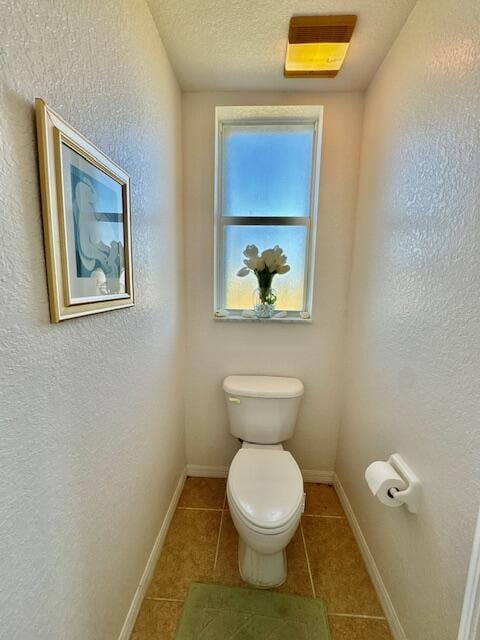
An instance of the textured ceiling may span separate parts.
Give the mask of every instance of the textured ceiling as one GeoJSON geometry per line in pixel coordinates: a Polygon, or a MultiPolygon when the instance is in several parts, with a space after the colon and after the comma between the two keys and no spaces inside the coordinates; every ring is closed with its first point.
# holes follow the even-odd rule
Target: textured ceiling
{"type": "Polygon", "coordinates": [[[348,91],[365,89],[385,56],[417,0],[152,0],[148,0],[161,37],[182,88],[186,90],[235,90],[348,91]],[[289,20],[292,15],[325,14],[336,14],[353,13],[359,16],[349,51],[342,70],[335,79],[286,79],[282,76],[289,20]]]}

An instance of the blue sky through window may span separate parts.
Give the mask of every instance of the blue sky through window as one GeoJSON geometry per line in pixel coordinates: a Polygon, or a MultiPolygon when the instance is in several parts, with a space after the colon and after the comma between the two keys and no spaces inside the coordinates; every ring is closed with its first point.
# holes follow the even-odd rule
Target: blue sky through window
{"type": "Polygon", "coordinates": [[[314,132],[313,125],[292,124],[274,125],[267,128],[263,125],[223,125],[223,183],[222,187],[223,201],[223,215],[242,216],[308,216],[310,207],[310,189],[314,132]]]}
{"type": "Polygon", "coordinates": [[[243,265],[245,246],[254,243],[260,251],[279,245],[284,250],[291,268],[287,274],[275,276],[272,285],[277,294],[276,310],[280,311],[297,312],[308,309],[309,301],[305,280],[308,258],[309,226],[312,210],[312,179],[316,133],[315,122],[276,122],[272,119],[264,123],[238,122],[224,122],[221,126],[221,194],[220,213],[222,217],[223,249],[223,267],[222,306],[227,309],[252,309],[253,295],[258,283],[253,272],[242,278],[236,274],[243,265]],[[269,220],[272,216],[277,218],[274,225],[269,220]],[[257,224],[249,223],[253,218],[257,218],[257,224]],[[282,222],[287,216],[294,220],[282,222]],[[298,223],[291,224],[297,217],[298,223]]]}

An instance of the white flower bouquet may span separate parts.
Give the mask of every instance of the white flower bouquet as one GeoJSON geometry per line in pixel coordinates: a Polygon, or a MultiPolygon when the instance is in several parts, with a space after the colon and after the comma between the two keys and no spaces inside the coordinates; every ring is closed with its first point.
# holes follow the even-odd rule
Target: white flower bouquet
{"type": "Polygon", "coordinates": [[[270,249],[264,250],[260,255],[258,248],[254,245],[247,245],[243,253],[245,257],[244,262],[244,266],[237,272],[237,276],[244,277],[252,273],[257,277],[258,283],[260,303],[273,308],[276,301],[276,296],[271,287],[273,278],[276,275],[286,274],[291,268],[287,263],[287,256],[283,253],[283,249],[277,245],[270,249]]]}

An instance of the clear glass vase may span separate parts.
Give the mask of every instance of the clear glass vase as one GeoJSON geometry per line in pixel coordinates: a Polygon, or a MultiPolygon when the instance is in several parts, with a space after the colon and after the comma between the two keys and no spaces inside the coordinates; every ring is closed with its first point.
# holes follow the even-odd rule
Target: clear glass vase
{"type": "Polygon", "coordinates": [[[256,288],[253,294],[253,307],[254,313],[257,318],[271,318],[275,312],[275,305],[277,298],[276,291],[270,287],[256,288]]]}

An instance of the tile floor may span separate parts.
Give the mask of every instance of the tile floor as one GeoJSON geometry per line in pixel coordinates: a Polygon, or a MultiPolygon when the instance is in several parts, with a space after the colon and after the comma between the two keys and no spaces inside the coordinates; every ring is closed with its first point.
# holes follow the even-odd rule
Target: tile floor
{"type": "MultiPolygon", "coordinates": [[[[277,590],[304,596],[322,598],[328,608],[332,640],[392,640],[388,626],[340,503],[333,487],[321,484],[305,483],[306,508],[299,528],[287,549],[288,567],[288,581],[277,590]]],[[[132,633],[131,640],[173,640],[176,626],[188,586],[191,581],[218,583],[228,585],[245,585],[239,575],[237,563],[238,536],[229,513],[225,494],[226,480],[213,478],[187,478],[183,492],[173,519],[156,569],[132,633]]]]}

